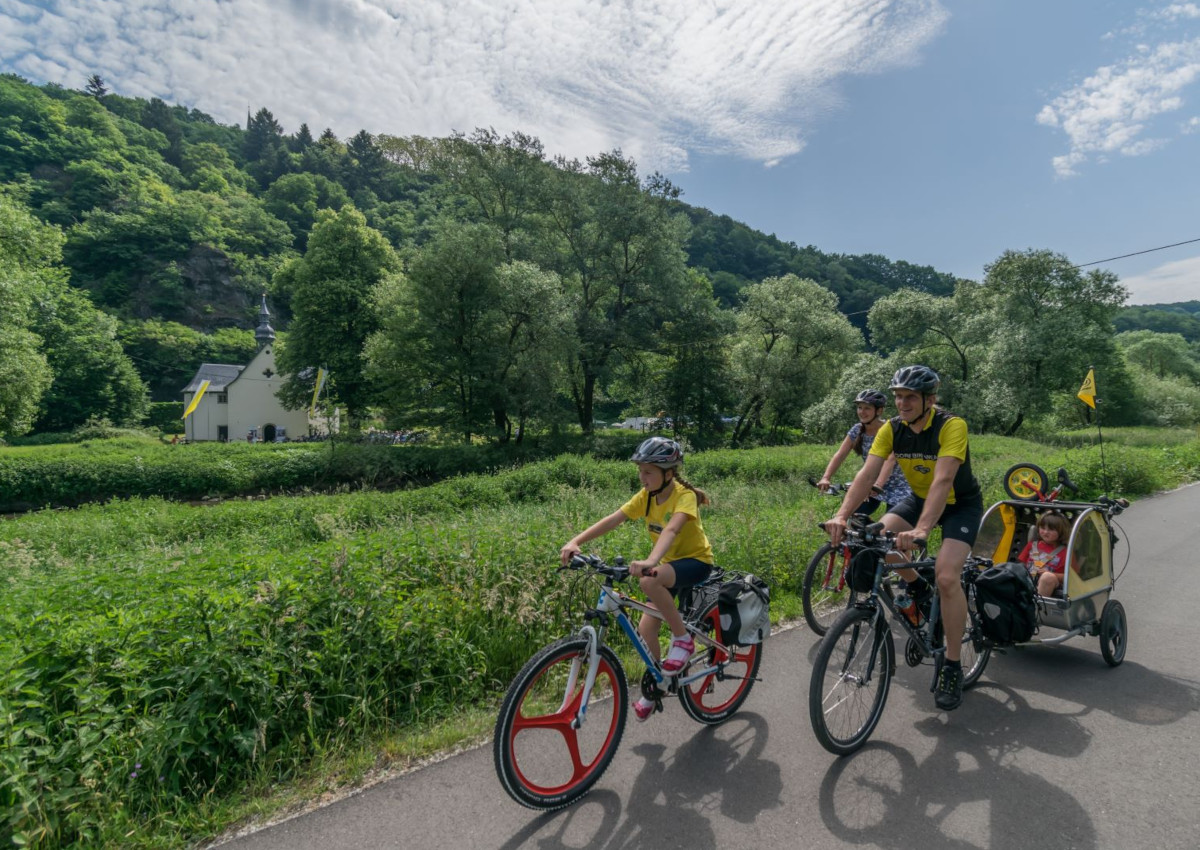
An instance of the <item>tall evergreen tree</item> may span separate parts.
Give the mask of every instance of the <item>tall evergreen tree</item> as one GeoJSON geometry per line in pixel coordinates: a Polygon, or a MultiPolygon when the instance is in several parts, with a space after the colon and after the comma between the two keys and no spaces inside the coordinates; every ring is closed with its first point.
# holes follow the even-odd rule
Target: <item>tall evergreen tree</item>
{"type": "Polygon", "coordinates": [[[89,77],[85,87],[85,91],[88,95],[97,99],[101,99],[109,92],[103,80],[99,75],[94,74],[89,77]]]}

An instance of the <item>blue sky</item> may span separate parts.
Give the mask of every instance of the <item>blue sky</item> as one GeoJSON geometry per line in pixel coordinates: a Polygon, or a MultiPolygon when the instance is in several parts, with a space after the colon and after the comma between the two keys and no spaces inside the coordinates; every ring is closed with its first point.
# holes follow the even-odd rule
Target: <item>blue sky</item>
{"type": "MultiPolygon", "coordinates": [[[[316,133],[327,125],[344,138],[358,132],[437,136],[481,126],[534,133],[552,153],[581,157],[618,147],[635,157],[644,171],[663,170],[684,190],[684,199],[790,241],[831,252],[877,253],[976,279],[1005,249],[1050,248],[1081,264],[1200,237],[1200,2],[1122,0],[607,0],[93,0],[89,3],[0,0],[0,70],[79,89],[96,72],[119,94],[160,98],[203,110],[226,124],[243,122],[247,108],[268,107],[290,132],[304,120],[316,133]]],[[[1200,299],[1200,242],[1104,264],[1131,289],[1130,304],[1200,299]]]]}

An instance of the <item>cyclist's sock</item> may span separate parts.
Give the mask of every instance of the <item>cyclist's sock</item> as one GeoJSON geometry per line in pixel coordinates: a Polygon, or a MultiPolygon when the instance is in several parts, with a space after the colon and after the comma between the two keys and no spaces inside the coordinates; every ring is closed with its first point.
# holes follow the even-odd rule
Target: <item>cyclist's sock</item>
{"type": "Polygon", "coordinates": [[[930,585],[925,579],[918,576],[916,579],[906,581],[910,594],[914,596],[921,595],[928,593],[931,589],[930,585]]]}
{"type": "Polygon", "coordinates": [[[687,663],[694,651],[694,643],[690,635],[686,633],[681,636],[674,636],[670,649],[662,664],[662,669],[668,673],[675,673],[682,669],[687,663]]]}
{"type": "Polygon", "coordinates": [[[949,667],[956,667],[961,668],[961,660],[952,660],[947,658],[944,662],[945,665],[949,667]]]}

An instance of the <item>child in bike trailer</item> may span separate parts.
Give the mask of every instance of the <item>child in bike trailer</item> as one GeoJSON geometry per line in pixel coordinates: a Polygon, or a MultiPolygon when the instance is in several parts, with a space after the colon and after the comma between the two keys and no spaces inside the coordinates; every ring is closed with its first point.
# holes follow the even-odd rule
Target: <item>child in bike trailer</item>
{"type": "MultiPolygon", "coordinates": [[[[708,578],[713,568],[713,553],[699,516],[699,505],[710,503],[707,495],[683,479],[678,472],[684,454],[676,441],[660,437],[651,437],[641,443],[631,458],[637,465],[642,489],[619,509],[575,536],[562,547],[560,554],[564,566],[580,549],[581,544],[606,534],[628,520],[643,520],[652,540],[652,548],[647,558],[630,562],[630,574],[639,578],[641,588],[648,600],[663,616],[672,633],[671,646],[660,667],[669,675],[680,673],[696,649],[673,599],[680,590],[699,584],[708,578]]],[[[662,620],[643,613],[638,630],[656,660],[659,656],[659,636],[662,620]]],[[[646,721],[656,706],[643,696],[633,704],[638,721],[646,721]]]]}
{"type": "MultiPolygon", "coordinates": [[[[885,421],[881,415],[887,402],[886,396],[878,390],[865,389],[854,398],[854,404],[858,421],[848,430],[843,441],[829,462],[825,471],[817,486],[823,492],[827,492],[831,485],[833,477],[851,451],[866,460],[875,437],[885,421]]],[[[869,517],[883,501],[889,510],[912,493],[893,455],[887,459],[872,489],[872,493],[853,513],[869,517]]]]}
{"type": "Polygon", "coordinates": [[[1037,522],[1038,541],[1030,540],[1016,559],[1026,566],[1040,596],[1049,597],[1062,585],[1067,557],[1066,542],[1070,531],[1070,527],[1065,517],[1057,513],[1044,513],[1037,522]]]}

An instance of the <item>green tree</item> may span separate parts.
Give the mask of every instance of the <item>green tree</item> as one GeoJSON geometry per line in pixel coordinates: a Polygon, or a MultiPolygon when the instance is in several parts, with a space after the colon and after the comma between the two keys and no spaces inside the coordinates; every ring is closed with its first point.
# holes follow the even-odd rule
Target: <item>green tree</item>
{"type": "Polygon", "coordinates": [[[556,267],[574,311],[578,353],[570,371],[570,393],[581,428],[589,434],[593,427],[593,409],[598,388],[613,377],[631,354],[654,348],[654,332],[661,322],[662,305],[684,286],[686,265],[683,248],[689,231],[686,219],[672,216],[668,204],[679,192],[657,175],[640,182],[635,163],[615,152],[587,159],[586,164],[559,159],[552,179],[547,182],[544,206],[557,246],[556,267]]]}
{"type": "Polygon", "coordinates": [[[525,262],[505,264],[500,235],[488,224],[443,221],[430,241],[413,260],[407,280],[390,281],[379,294],[383,329],[368,347],[368,357],[385,388],[384,404],[394,416],[411,421],[454,424],[466,440],[477,433],[488,433],[504,441],[522,437],[526,422],[553,411],[564,360],[570,355],[570,313],[556,276],[525,262]]]}
{"type": "Polygon", "coordinates": [[[662,411],[670,416],[675,432],[690,425],[701,438],[722,428],[721,415],[734,400],[730,364],[730,343],[736,324],[734,314],[720,309],[709,278],[696,271],[689,271],[688,284],[668,311],[670,317],[664,321],[657,334],[657,350],[647,356],[645,367],[634,372],[632,383],[645,389],[636,395],[644,400],[645,410],[662,411]]]}
{"type": "Polygon", "coordinates": [[[1158,333],[1147,329],[1117,334],[1116,341],[1127,361],[1160,378],[1181,377],[1194,381],[1200,374],[1200,366],[1192,349],[1184,337],[1177,333],[1158,333]]]}
{"type": "Polygon", "coordinates": [[[88,79],[85,90],[88,95],[97,99],[101,99],[109,92],[103,80],[99,75],[93,74],[88,79]]]}
{"type": "Polygon", "coordinates": [[[1097,270],[1083,273],[1063,255],[1032,249],[1021,252],[1009,251],[986,267],[979,300],[992,329],[986,356],[982,363],[975,396],[988,407],[982,411],[985,424],[1010,435],[1015,434],[1025,420],[1051,411],[1054,393],[1076,390],[1090,366],[1119,368],[1120,359],[1112,343],[1112,320],[1128,293],[1113,273],[1097,270]]]}
{"type": "Polygon", "coordinates": [[[943,377],[952,376],[961,384],[969,382],[973,376],[974,364],[990,335],[991,327],[979,322],[978,285],[968,281],[960,281],[952,297],[936,296],[927,292],[907,288],[877,300],[870,310],[868,324],[872,342],[879,350],[895,353],[898,359],[920,362],[936,369],[943,377]]]}
{"type": "Polygon", "coordinates": [[[293,409],[306,405],[312,393],[315,367],[325,367],[329,374],[327,387],[330,395],[346,407],[351,427],[357,427],[373,398],[373,388],[364,373],[363,348],[367,338],[379,328],[371,293],[382,280],[399,270],[399,259],[382,235],[368,227],[362,214],[348,205],[339,211],[320,210],[304,255],[287,263],[278,271],[273,284],[289,297],[293,317],[285,343],[277,348],[279,368],[286,376],[280,395],[293,409]]]}
{"type": "Polygon", "coordinates": [[[319,210],[326,209],[338,210],[350,202],[349,196],[340,185],[319,174],[300,173],[283,175],[271,185],[264,195],[263,203],[267,211],[287,224],[293,236],[295,248],[302,251],[306,249],[308,237],[319,210]]]}
{"type": "Polygon", "coordinates": [[[534,137],[518,132],[502,138],[492,129],[478,129],[468,137],[459,133],[440,147],[434,161],[436,171],[456,193],[470,199],[472,211],[500,232],[506,260],[525,259],[531,257],[529,220],[540,207],[542,189],[548,170],[541,142],[534,137]]]}
{"type": "Polygon", "coordinates": [[[742,291],[746,302],[738,312],[738,328],[731,359],[741,408],[733,435],[734,445],[744,441],[754,426],[768,419],[771,428],[799,424],[802,411],[830,391],[847,360],[863,347],[862,335],[837,309],[837,296],[813,281],[787,276],[767,279],[742,291]]]}
{"type": "Polygon", "coordinates": [[[41,347],[43,342],[31,329],[36,294],[41,287],[62,274],[56,268],[61,252],[62,237],[57,228],[43,225],[18,202],[0,192],[0,437],[24,434],[33,425],[42,395],[50,385],[52,374],[41,347]]]}
{"type": "Polygon", "coordinates": [[[146,388],[132,362],[125,353],[118,338],[118,320],[95,308],[85,294],[57,280],[45,287],[39,295],[33,328],[42,340],[47,360],[53,373],[53,383],[42,397],[35,431],[51,432],[68,431],[91,419],[106,419],[119,425],[136,425],[144,416],[149,403],[146,388]]]}

